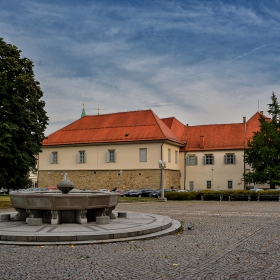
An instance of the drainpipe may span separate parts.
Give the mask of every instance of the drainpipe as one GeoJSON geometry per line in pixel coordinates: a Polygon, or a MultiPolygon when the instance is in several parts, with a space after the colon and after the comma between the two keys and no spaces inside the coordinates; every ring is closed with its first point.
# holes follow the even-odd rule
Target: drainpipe
{"type": "Polygon", "coordinates": [[[184,190],[186,190],[186,158],[187,152],[184,152],[184,190]]]}
{"type": "MultiPolygon", "coordinates": [[[[161,158],[160,158],[162,162],[163,160],[163,149],[164,141],[161,145],[161,158]]],[[[160,176],[161,174],[160,179],[161,177],[160,182],[160,189],[161,187],[163,175],[163,170],[161,167],[161,172],[160,176]]]]}
{"type": "Polygon", "coordinates": [[[39,188],[39,154],[38,152],[37,161],[37,188],[39,188]]]}
{"type": "MultiPolygon", "coordinates": [[[[243,147],[244,145],[243,156],[243,161],[244,165],[243,167],[244,171],[243,169],[243,174],[245,174],[246,170],[245,155],[246,139],[246,117],[243,117],[244,131],[244,140],[243,147]]],[[[246,190],[246,184],[244,179],[244,190],[246,190]]]]}

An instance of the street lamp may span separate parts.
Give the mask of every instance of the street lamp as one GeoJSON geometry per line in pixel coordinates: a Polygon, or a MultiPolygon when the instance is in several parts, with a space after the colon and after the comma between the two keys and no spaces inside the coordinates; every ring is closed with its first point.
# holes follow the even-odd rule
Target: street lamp
{"type": "Polygon", "coordinates": [[[214,187],[213,180],[213,175],[214,167],[211,168],[212,172],[212,187],[214,187]]]}
{"type": "Polygon", "coordinates": [[[159,167],[161,170],[161,197],[157,199],[159,200],[157,201],[163,202],[168,200],[164,197],[164,170],[166,167],[166,162],[161,160],[158,161],[159,167]]]}

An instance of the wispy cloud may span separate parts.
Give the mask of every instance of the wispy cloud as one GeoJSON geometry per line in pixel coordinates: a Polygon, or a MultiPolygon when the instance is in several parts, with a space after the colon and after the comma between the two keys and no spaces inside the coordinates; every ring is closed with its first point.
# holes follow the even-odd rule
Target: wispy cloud
{"type": "Polygon", "coordinates": [[[188,1],[173,1],[169,0],[155,1],[142,0],[128,1],[99,0],[87,1],[62,0],[58,2],[50,1],[14,0],[12,4],[8,1],[0,2],[0,29],[5,41],[16,45],[23,50],[22,54],[34,61],[36,78],[40,81],[50,120],[49,133],[80,117],[82,105],[84,99],[87,114],[96,114],[99,103],[101,113],[147,109],[151,108],[160,117],[175,116],[184,123],[197,124],[221,122],[236,122],[241,120],[243,115],[251,116],[258,108],[254,105],[259,99],[261,109],[265,110],[268,96],[274,91],[280,90],[279,79],[279,50],[280,7],[275,0],[259,3],[255,1],[212,1],[208,0],[188,1]]]}
{"type": "Polygon", "coordinates": [[[233,61],[241,58],[251,54],[252,53],[257,51],[261,49],[271,45],[272,44],[268,44],[266,45],[262,45],[264,46],[257,47],[253,49],[248,52],[244,53],[243,54],[238,56],[231,60],[233,61]]]}

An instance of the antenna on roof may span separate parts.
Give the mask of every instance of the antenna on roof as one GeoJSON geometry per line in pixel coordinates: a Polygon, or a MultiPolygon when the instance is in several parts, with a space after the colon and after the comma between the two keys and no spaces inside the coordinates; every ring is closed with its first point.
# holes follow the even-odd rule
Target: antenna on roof
{"type": "Polygon", "coordinates": [[[259,98],[258,100],[258,113],[259,111],[259,98]]]}
{"type": "Polygon", "coordinates": [[[99,103],[98,106],[98,114],[99,116],[99,111],[100,111],[99,107],[99,103]]]}

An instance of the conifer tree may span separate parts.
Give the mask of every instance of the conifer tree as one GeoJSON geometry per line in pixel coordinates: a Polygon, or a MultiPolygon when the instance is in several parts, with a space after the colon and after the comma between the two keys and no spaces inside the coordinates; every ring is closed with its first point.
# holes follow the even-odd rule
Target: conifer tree
{"type": "Polygon", "coordinates": [[[252,140],[248,142],[248,148],[245,152],[245,162],[251,166],[252,170],[244,175],[245,183],[253,182],[257,184],[261,184],[268,183],[273,190],[277,186],[275,185],[280,185],[280,107],[277,98],[273,91],[271,98],[271,103],[267,105],[269,106],[268,112],[271,116],[271,120],[260,114],[260,131],[254,133],[252,140]]]}
{"type": "Polygon", "coordinates": [[[15,46],[7,43],[0,37],[0,187],[16,189],[26,187],[28,183],[29,171],[36,171],[37,160],[37,156],[40,151],[41,144],[44,137],[44,131],[48,122],[48,118],[44,109],[45,102],[41,100],[43,93],[39,85],[39,82],[35,80],[33,69],[33,63],[27,58],[20,58],[21,51],[15,46]]]}

